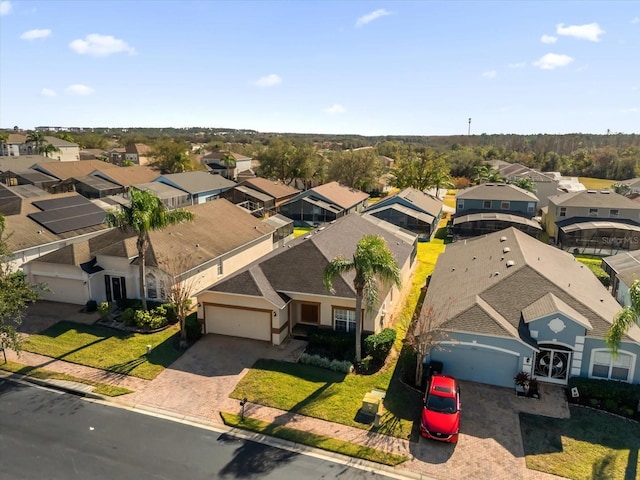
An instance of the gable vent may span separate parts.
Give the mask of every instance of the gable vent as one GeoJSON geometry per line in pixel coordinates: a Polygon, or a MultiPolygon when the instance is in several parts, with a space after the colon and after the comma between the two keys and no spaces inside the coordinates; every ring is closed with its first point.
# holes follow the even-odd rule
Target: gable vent
{"type": "Polygon", "coordinates": [[[509,260],[506,262],[506,266],[509,267],[511,267],[515,265],[515,261],[511,260],[509,260]]]}
{"type": "Polygon", "coordinates": [[[510,248],[511,247],[504,247],[503,252],[504,253],[509,253],[511,251],[510,248]]]}

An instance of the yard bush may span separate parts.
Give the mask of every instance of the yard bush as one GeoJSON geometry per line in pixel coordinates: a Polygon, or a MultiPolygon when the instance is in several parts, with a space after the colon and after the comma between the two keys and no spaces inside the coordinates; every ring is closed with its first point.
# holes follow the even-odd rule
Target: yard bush
{"type": "Polygon", "coordinates": [[[331,360],[325,357],[303,353],[300,357],[298,361],[300,363],[327,369],[338,372],[345,373],[350,373],[353,369],[353,365],[348,361],[331,360]]]}
{"type": "Polygon", "coordinates": [[[111,311],[111,307],[109,303],[105,301],[106,302],[101,302],[98,306],[98,311],[100,315],[101,318],[106,319],[111,311]]]}
{"type": "Polygon", "coordinates": [[[177,320],[176,312],[175,307],[172,303],[165,303],[157,306],[153,309],[157,314],[162,316],[166,318],[168,324],[174,324],[177,320]]]}
{"type": "Polygon", "coordinates": [[[188,342],[194,342],[198,340],[202,335],[202,328],[200,323],[197,318],[197,314],[195,312],[185,318],[185,326],[187,338],[188,342]]]}
{"type": "Polygon", "coordinates": [[[121,315],[122,320],[126,325],[131,326],[135,325],[135,321],[134,317],[135,311],[133,308],[126,308],[121,315]]]}
{"type": "Polygon", "coordinates": [[[167,323],[166,317],[161,315],[155,309],[147,311],[141,310],[136,310],[134,314],[134,319],[135,323],[138,328],[154,330],[162,327],[166,325],[167,323]]]}
{"type": "Polygon", "coordinates": [[[627,412],[631,411],[632,415],[639,416],[636,409],[640,400],[640,385],[615,381],[574,377],[569,380],[568,388],[577,387],[579,395],[578,399],[570,397],[575,402],[592,406],[599,406],[607,410],[629,416],[627,412]]]}
{"type": "Polygon", "coordinates": [[[97,311],[97,302],[94,300],[90,300],[86,302],[85,307],[85,311],[88,312],[93,312],[97,311]]]}
{"type": "Polygon", "coordinates": [[[385,361],[395,341],[397,335],[395,329],[386,328],[377,334],[370,335],[365,338],[365,353],[373,358],[373,362],[381,364],[385,361]]]}

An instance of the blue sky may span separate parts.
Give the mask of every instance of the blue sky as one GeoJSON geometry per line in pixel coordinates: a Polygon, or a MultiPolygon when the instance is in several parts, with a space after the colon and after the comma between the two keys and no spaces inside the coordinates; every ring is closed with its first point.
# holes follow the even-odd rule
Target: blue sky
{"type": "Polygon", "coordinates": [[[260,131],[378,135],[466,135],[470,117],[472,134],[489,133],[640,133],[640,1],[579,2],[575,1],[457,1],[369,2],[347,1],[106,1],[1,1],[0,6],[0,127],[70,126],[207,127],[246,128],[260,131]]]}

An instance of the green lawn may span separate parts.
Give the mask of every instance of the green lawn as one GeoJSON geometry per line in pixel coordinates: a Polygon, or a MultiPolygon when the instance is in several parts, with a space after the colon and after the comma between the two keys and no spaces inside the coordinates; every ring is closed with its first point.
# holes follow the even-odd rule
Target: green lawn
{"type": "Polygon", "coordinates": [[[237,415],[229,413],[221,412],[221,417],[226,425],[251,431],[275,437],[325,450],[390,466],[395,466],[407,460],[407,457],[375,449],[371,447],[344,441],[283,426],[271,424],[255,419],[247,417],[242,419],[237,415]]]}
{"type": "Polygon", "coordinates": [[[26,365],[16,362],[8,361],[0,364],[0,369],[6,371],[19,374],[38,379],[45,380],[50,379],[65,380],[95,386],[93,392],[99,394],[112,397],[132,393],[132,391],[128,389],[72,376],[71,375],[59,373],[36,367],[26,365]]]}
{"type": "Polygon", "coordinates": [[[586,177],[578,177],[578,180],[588,189],[598,190],[603,189],[610,189],[615,182],[612,180],[603,179],[586,177]]]}
{"type": "Polygon", "coordinates": [[[314,227],[294,227],[294,238],[304,235],[313,230],[314,230],[314,227]]]}
{"type": "Polygon", "coordinates": [[[520,420],[527,467],[533,469],[576,480],[607,479],[634,480],[640,477],[640,463],[638,457],[640,446],[640,424],[605,413],[578,407],[571,407],[571,419],[558,419],[521,413],[520,420]]]}
{"type": "Polygon", "coordinates": [[[160,332],[151,334],[132,334],[94,325],[86,325],[65,321],[61,321],[40,333],[29,337],[23,344],[23,350],[74,363],[130,375],[151,380],[181,355],[181,351],[175,346],[175,338],[178,334],[178,326],[172,326],[160,332]],[[152,349],[149,355],[146,355],[147,345],[151,345],[152,349]]]}
{"type": "MultiPolygon", "coordinates": [[[[386,367],[373,375],[346,375],[311,366],[271,360],[259,360],[237,385],[231,396],[237,399],[247,398],[252,402],[364,429],[372,429],[371,423],[361,423],[357,416],[364,394],[374,389],[387,391],[379,432],[403,438],[409,438],[415,435],[414,423],[420,416],[420,394],[402,385],[398,378],[399,374],[396,368],[397,354],[392,354],[393,358],[388,361],[386,367]]],[[[419,243],[416,269],[413,282],[396,326],[399,339],[395,346],[398,352],[402,346],[402,339],[411,320],[427,276],[433,271],[437,258],[444,250],[444,239],[435,239],[430,242],[419,243]]]]}

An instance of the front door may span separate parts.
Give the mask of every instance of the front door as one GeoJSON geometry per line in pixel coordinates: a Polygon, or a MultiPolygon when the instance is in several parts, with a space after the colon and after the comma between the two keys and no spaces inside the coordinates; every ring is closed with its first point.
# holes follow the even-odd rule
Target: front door
{"type": "Polygon", "coordinates": [[[111,302],[126,298],[126,286],[125,277],[120,277],[105,275],[105,287],[106,291],[107,301],[111,302]]]}
{"type": "Polygon", "coordinates": [[[540,347],[540,352],[536,354],[535,359],[533,375],[538,380],[554,383],[566,384],[568,379],[569,370],[569,366],[571,359],[571,350],[557,346],[552,347],[540,347]]]}
{"type": "Polygon", "coordinates": [[[301,315],[300,322],[308,324],[319,324],[319,304],[303,303],[300,305],[301,311],[301,315]]]}

